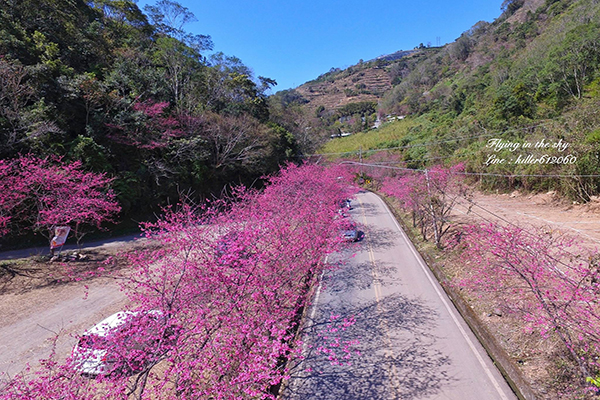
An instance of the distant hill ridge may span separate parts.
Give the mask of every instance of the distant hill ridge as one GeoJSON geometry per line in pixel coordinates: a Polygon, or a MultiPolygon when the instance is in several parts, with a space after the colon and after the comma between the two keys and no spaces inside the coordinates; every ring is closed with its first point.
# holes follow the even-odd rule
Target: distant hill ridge
{"type": "MultiPolygon", "coordinates": [[[[600,2],[596,0],[504,0],[498,4],[503,13],[492,22],[477,21],[453,42],[443,46],[395,52],[342,70],[334,68],[297,88],[305,103],[296,106],[306,109],[302,129],[317,137],[312,143],[325,141],[344,132],[366,133],[352,137],[332,140],[319,151],[331,153],[361,149],[407,148],[394,154],[411,167],[422,168],[436,161],[464,162],[470,172],[498,174],[498,179],[487,179],[485,183],[494,189],[556,190],[578,201],[588,201],[590,197],[600,194],[600,110],[600,2]],[[485,164],[490,154],[483,137],[509,137],[514,141],[534,143],[539,140],[570,142],[569,152],[578,158],[571,163],[535,164],[485,164]],[[404,120],[376,133],[369,131],[388,115],[407,116],[404,120]],[[579,180],[571,182],[547,178],[551,176],[576,175],[579,180]]],[[[496,154],[497,158],[510,159],[509,155],[496,154]]]]}
{"type": "Polygon", "coordinates": [[[416,52],[418,50],[400,50],[393,53],[377,57],[373,60],[372,61],[376,60],[395,61],[400,59],[406,56],[408,56],[416,52]]]}
{"type": "Polygon", "coordinates": [[[348,104],[369,101],[377,103],[393,86],[395,76],[392,67],[395,62],[423,51],[416,50],[401,50],[387,55],[383,55],[366,62],[361,62],[345,69],[333,68],[328,72],[311,81],[306,82],[295,89],[307,102],[306,107],[312,110],[323,107],[327,110],[335,110],[348,104]]]}

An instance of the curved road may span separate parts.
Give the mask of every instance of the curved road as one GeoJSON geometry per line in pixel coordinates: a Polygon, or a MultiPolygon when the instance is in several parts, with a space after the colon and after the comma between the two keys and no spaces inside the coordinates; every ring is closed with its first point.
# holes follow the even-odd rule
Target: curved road
{"type": "Polygon", "coordinates": [[[303,331],[303,360],[292,367],[291,378],[282,391],[282,399],[343,399],[347,400],[406,399],[508,400],[516,397],[418,254],[381,199],[373,193],[360,193],[353,205],[352,216],[360,225],[365,234],[363,239],[337,256],[341,266],[325,273],[303,331]],[[344,327],[343,319],[356,319],[353,325],[344,327]]]}

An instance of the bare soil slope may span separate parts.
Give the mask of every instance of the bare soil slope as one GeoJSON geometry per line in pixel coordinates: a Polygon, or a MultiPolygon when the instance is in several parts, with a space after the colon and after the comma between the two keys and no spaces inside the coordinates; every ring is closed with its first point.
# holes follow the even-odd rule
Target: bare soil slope
{"type": "Polygon", "coordinates": [[[488,194],[476,193],[471,204],[465,201],[461,202],[455,210],[455,217],[459,222],[470,223],[487,220],[518,224],[525,227],[529,225],[549,229],[555,232],[569,235],[575,237],[591,248],[600,248],[600,198],[594,197],[588,204],[580,204],[558,199],[554,192],[533,195],[514,192],[510,194],[488,194]]]}
{"type": "Polygon", "coordinates": [[[392,87],[389,74],[384,68],[376,67],[366,68],[352,67],[339,74],[329,79],[307,82],[296,89],[303,97],[310,102],[306,105],[311,109],[315,109],[322,105],[328,110],[333,110],[350,103],[355,103],[365,101],[377,101],[384,93],[392,87]]]}

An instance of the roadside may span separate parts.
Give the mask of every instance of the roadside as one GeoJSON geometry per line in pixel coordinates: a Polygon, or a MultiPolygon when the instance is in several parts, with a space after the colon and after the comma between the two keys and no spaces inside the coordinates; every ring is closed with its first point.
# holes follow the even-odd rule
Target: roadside
{"type": "MultiPolygon", "coordinates": [[[[494,294],[466,290],[458,283],[469,274],[469,261],[451,251],[439,251],[431,242],[423,242],[418,232],[413,231],[412,238],[415,245],[424,256],[442,284],[452,297],[461,297],[454,303],[465,303],[466,309],[461,311],[462,315],[469,314],[482,328],[483,336],[491,335],[492,347],[497,345],[509,360],[509,367],[518,370],[516,376],[524,378],[525,387],[531,387],[535,396],[526,398],[558,399],[572,398],[573,388],[581,390],[578,398],[584,399],[593,394],[585,392],[573,364],[557,339],[551,336],[547,337],[525,329],[522,320],[498,306],[494,294]]],[[[550,233],[571,235],[580,241],[585,247],[596,248],[600,245],[600,199],[594,198],[589,204],[576,204],[557,199],[553,193],[526,195],[515,192],[510,194],[489,194],[475,193],[471,201],[462,200],[457,204],[451,217],[452,223],[460,225],[497,222],[502,225],[513,224],[526,228],[541,228],[550,233]]],[[[404,224],[406,230],[411,232],[412,224],[404,224]]],[[[408,217],[395,208],[401,219],[408,217]]]]}
{"type": "MultiPolygon", "coordinates": [[[[101,248],[114,248],[122,246],[127,243],[133,241],[138,240],[141,238],[140,234],[131,234],[129,235],[121,236],[114,238],[110,238],[92,241],[93,242],[84,243],[79,247],[75,244],[66,244],[61,250],[62,252],[75,250],[101,248]]],[[[0,252],[0,260],[12,260],[25,258],[35,256],[44,256],[50,254],[49,246],[44,247],[36,247],[14,250],[0,252]]]]}
{"type": "MultiPolygon", "coordinates": [[[[119,283],[122,277],[127,274],[127,263],[119,254],[151,245],[146,239],[135,240],[138,236],[131,235],[125,237],[93,242],[78,250],[78,257],[69,257],[65,261],[48,262],[47,257],[32,256],[25,258],[15,258],[19,255],[35,253],[36,248],[2,253],[0,263],[0,337],[11,339],[0,342],[0,383],[21,372],[29,364],[33,372],[39,368],[39,360],[48,358],[54,351],[54,359],[60,361],[69,356],[79,334],[106,317],[126,307],[128,300],[119,283]]],[[[73,250],[63,250],[64,254],[73,254],[73,250]]]]}

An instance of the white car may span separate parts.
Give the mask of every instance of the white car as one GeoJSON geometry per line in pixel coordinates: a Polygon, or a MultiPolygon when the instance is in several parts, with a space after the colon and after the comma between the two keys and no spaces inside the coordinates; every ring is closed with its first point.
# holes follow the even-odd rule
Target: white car
{"type": "Polygon", "coordinates": [[[140,371],[150,362],[158,359],[163,352],[166,341],[172,339],[172,330],[166,329],[166,318],[161,311],[154,310],[145,312],[121,311],[110,316],[86,331],[72,351],[71,364],[74,369],[82,374],[90,376],[107,375],[140,371]]]}

